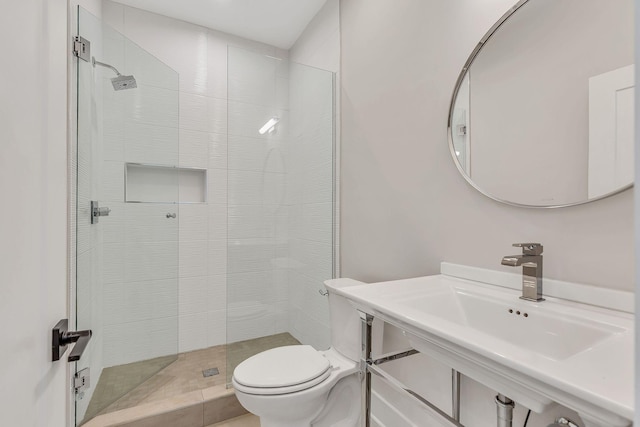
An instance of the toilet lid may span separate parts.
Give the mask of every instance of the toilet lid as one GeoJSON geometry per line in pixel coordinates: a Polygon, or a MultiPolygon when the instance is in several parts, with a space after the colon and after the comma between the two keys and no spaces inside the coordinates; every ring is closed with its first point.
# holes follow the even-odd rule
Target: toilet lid
{"type": "Polygon", "coordinates": [[[235,381],[244,386],[260,388],[266,388],[287,387],[311,381],[329,370],[330,364],[327,358],[310,346],[306,345],[295,345],[271,349],[248,358],[236,367],[233,374],[235,381]]]}

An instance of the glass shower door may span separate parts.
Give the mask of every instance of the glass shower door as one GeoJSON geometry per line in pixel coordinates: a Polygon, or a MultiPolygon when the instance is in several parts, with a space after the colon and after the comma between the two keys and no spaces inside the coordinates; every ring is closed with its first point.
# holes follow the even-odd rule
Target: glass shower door
{"type": "Polygon", "coordinates": [[[179,213],[178,140],[178,73],[83,9],[78,8],[78,35],[91,43],[87,60],[77,59],[77,93],[76,202],[76,330],[92,329],[94,335],[80,361],[76,362],[76,371],[81,375],[90,369],[90,387],[76,392],[76,425],[80,425],[98,415],[144,403],[157,387],[152,377],[176,359],[178,350],[178,220],[179,213]],[[92,202],[100,204],[101,211],[92,210],[92,202]]]}
{"type": "Polygon", "coordinates": [[[322,282],[334,276],[334,73],[237,48],[229,47],[228,52],[228,217],[227,274],[227,381],[229,385],[235,367],[248,357],[270,348],[303,343],[322,351],[330,346],[330,328],[328,299],[319,292],[324,289],[322,282]]]}

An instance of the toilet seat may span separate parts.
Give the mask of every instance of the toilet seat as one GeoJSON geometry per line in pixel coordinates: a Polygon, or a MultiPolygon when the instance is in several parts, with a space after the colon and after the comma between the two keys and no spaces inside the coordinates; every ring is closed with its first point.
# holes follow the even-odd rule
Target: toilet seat
{"type": "Polygon", "coordinates": [[[295,345],[271,349],[251,357],[241,363],[234,371],[233,380],[234,388],[245,393],[263,395],[273,395],[293,393],[311,388],[327,379],[331,372],[331,365],[328,359],[309,345],[295,345]]]}

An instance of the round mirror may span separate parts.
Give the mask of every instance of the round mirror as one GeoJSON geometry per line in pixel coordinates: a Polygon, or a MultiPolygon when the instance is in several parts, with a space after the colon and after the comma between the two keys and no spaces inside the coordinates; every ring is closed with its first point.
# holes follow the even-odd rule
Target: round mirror
{"type": "Polygon", "coordinates": [[[530,207],[556,207],[576,205],[610,196],[633,185],[634,98],[634,0],[522,0],[506,13],[481,40],[463,68],[455,88],[449,114],[449,142],[452,155],[460,172],[476,189],[495,200],[514,205],[530,207]]]}

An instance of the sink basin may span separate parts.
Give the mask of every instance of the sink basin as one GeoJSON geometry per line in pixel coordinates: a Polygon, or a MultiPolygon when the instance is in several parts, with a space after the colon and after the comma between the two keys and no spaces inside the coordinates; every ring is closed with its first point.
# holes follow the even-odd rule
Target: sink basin
{"type": "MultiPolygon", "coordinates": [[[[520,300],[520,290],[441,275],[339,288],[336,292],[347,298],[359,310],[373,315],[402,329],[413,347],[536,412],[541,412],[556,401],[578,412],[587,427],[628,427],[633,419],[633,353],[633,314],[546,296],[547,301],[535,302],[520,300]]],[[[583,285],[571,284],[583,294],[591,292],[598,297],[602,296],[603,289],[595,291],[583,285]]]]}
{"type": "Polygon", "coordinates": [[[494,337],[529,350],[552,360],[561,360],[592,347],[598,343],[618,333],[624,332],[623,328],[582,317],[572,316],[565,313],[557,313],[552,310],[545,310],[545,304],[528,304],[513,298],[513,295],[504,296],[504,292],[492,292],[485,290],[482,294],[471,291],[461,286],[450,286],[443,292],[430,292],[426,295],[400,299],[396,302],[408,308],[422,311],[434,317],[457,324],[494,337]]]}

